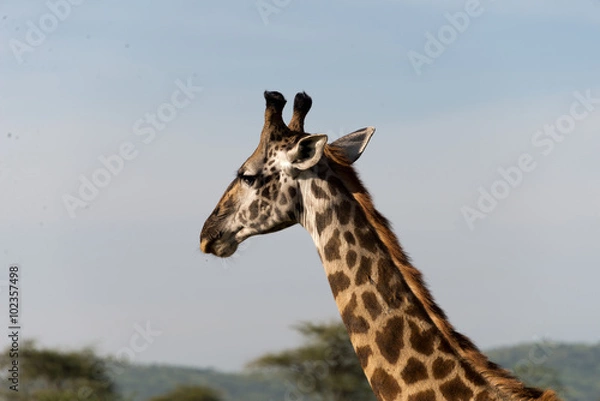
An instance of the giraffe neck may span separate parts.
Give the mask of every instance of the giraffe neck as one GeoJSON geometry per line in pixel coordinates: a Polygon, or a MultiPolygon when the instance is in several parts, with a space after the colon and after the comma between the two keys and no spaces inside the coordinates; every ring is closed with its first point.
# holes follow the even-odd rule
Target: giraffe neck
{"type": "Polygon", "coordinates": [[[301,222],[312,236],[322,261],[337,305],[363,369],[379,400],[475,400],[479,401],[499,399],[486,381],[458,356],[445,340],[407,284],[362,208],[345,188],[332,186],[330,182],[336,182],[337,177],[315,178],[302,181],[301,190],[304,201],[304,211],[301,222]]]}
{"type": "Polygon", "coordinates": [[[298,180],[303,204],[299,213],[300,222],[312,236],[320,255],[337,305],[363,369],[380,401],[398,400],[417,401],[561,401],[552,390],[542,390],[526,386],[507,371],[487,359],[469,339],[455,330],[433,299],[422,278],[421,274],[409,261],[387,221],[374,207],[370,196],[342,151],[334,146],[327,146],[323,158],[309,176],[298,180]]]}

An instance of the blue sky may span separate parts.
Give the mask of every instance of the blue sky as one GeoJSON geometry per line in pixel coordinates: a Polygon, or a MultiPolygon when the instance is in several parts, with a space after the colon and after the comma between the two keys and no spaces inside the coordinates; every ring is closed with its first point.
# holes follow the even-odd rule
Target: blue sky
{"type": "Polygon", "coordinates": [[[0,8],[0,260],[2,281],[11,262],[22,268],[23,333],[44,345],[63,347],[94,345],[104,354],[126,354],[138,328],[149,324],[158,335],[142,346],[138,343],[132,359],[236,370],[261,353],[299,344],[290,326],[300,320],[337,319],[337,311],[310,236],[299,227],[248,241],[231,260],[224,261],[201,254],[197,247],[200,228],[238,167],[255,147],[262,124],[265,89],[280,90],[289,100],[301,89],[313,96],[313,108],[307,120],[307,131],[326,133],[333,139],[368,124],[378,128],[358,167],[380,210],[390,218],[401,240],[454,324],[483,348],[545,338],[561,341],[598,342],[600,329],[596,284],[600,278],[597,244],[600,233],[600,104],[584,116],[546,156],[531,142],[535,132],[569,114],[576,92],[600,99],[599,70],[600,2],[480,1],[481,13],[418,75],[407,57],[408,51],[424,52],[427,31],[436,36],[451,14],[463,11],[468,1],[288,1],[263,20],[254,1],[197,2],[87,1],[68,10],[57,0],[63,15],[37,45],[15,57],[15,43],[27,44],[27,33],[51,12],[47,2],[4,1],[0,8]],[[489,191],[501,177],[497,169],[514,167],[524,152],[537,164],[484,219],[476,220],[471,230],[460,210],[478,205],[480,187],[489,191]],[[82,175],[89,180],[102,165],[98,158],[115,154],[127,142],[136,153],[72,219],[63,201],[66,195],[77,197],[82,175]],[[137,121],[160,111],[176,110],[149,144],[134,126],[137,121]],[[164,107],[185,82],[198,89],[183,108],[164,107]]]}

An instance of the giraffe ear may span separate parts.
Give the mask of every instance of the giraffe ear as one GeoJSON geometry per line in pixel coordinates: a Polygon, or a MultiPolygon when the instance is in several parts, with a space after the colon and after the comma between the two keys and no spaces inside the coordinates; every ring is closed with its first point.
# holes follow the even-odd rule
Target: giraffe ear
{"type": "Polygon", "coordinates": [[[305,137],[299,140],[297,144],[288,153],[288,158],[291,164],[295,169],[302,170],[306,170],[312,167],[319,162],[323,154],[324,149],[328,139],[327,135],[321,134],[313,134],[305,137]]]}
{"type": "Polygon", "coordinates": [[[334,146],[343,150],[348,161],[352,164],[361,156],[375,131],[375,127],[366,127],[353,132],[338,139],[331,143],[331,146],[334,146]]]}

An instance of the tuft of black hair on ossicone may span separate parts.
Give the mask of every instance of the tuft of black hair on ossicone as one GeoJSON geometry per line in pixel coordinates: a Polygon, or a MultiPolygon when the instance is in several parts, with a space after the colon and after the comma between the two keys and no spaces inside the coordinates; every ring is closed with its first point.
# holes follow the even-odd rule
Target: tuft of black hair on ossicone
{"type": "Polygon", "coordinates": [[[303,91],[296,94],[294,101],[294,111],[297,111],[301,113],[306,114],[308,113],[312,105],[312,100],[310,96],[306,94],[307,93],[303,91]]]}
{"type": "Polygon", "coordinates": [[[265,91],[264,94],[265,99],[267,108],[272,107],[277,111],[280,112],[282,111],[287,101],[283,95],[279,92],[275,91],[265,91]]]}

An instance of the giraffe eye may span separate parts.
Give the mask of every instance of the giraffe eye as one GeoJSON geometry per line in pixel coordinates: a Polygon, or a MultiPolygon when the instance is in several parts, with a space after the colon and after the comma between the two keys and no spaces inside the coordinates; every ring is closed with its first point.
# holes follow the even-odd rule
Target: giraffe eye
{"type": "Polygon", "coordinates": [[[240,174],[240,179],[245,183],[250,186],[251,186],[255,183],[257,176],[255,175],[250,175],[242,174],[241,176],[240,174]]]}

